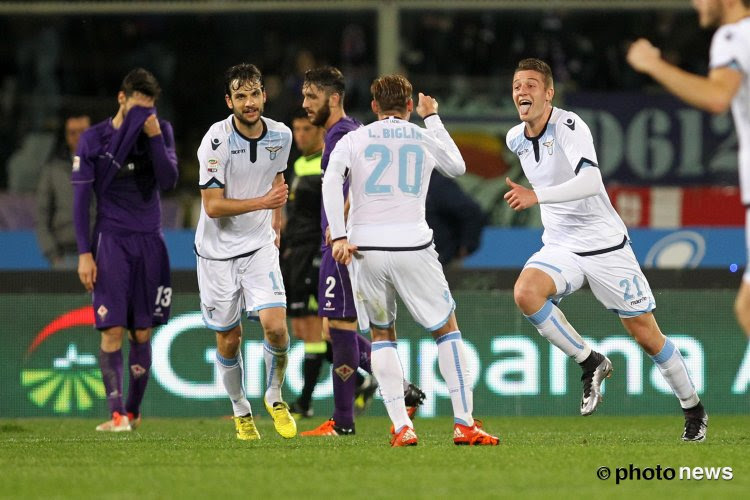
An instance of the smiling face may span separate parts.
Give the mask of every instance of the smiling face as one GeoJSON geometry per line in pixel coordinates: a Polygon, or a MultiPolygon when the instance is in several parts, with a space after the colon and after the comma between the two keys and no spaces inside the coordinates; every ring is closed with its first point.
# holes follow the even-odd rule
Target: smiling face
{"type": "Polygon", "coordinates": [[[225,98],[227,105],[233,112],[235,119],[240,123],[251,128],[255,126],[259,121],[263,113],[266,95],[262,85],[259,81],[252,81],[240,82],[236,80],[230,85],[231,95],[226,95],[225,98]]]}
{"type": "Polygon", "coordinates": [[[516,107],[518,111],[520,119],[530,125],[532,129],[540,121],[545,118],[547,113],[551,107],[551,102],[554,95],[554,88],[551,86],[547,87],[544,75],[538,71],[532,70],[519,70],[514,75],[512,96],[516,107]]]}

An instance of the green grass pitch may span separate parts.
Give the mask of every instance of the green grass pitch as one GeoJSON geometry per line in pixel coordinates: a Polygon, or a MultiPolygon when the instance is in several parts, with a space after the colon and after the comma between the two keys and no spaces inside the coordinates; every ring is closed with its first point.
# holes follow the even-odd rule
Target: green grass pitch
{"type": "MultiPolygon", "coordinates": [[[[502,438],[500,447],[454,447],[451,418],[418,419],[414,422],[421,442],[414,448],[391,449],[388,444],[388,420],[383,417],[359,417],[356,436],[343,438],[297,438],[286,441],[274,433],[270,419],[264,415],[257,423],[263,440],[246,443],[235,439],[232,421],[217,418],[191,419],[146,418],[138,432],[117,434],[95,433],[96,419],[36,419],[0,420],[0,498],[243,498],[247,499],[284,498],[461,498],[610,498],[658,497],[685,498],[746,498],[750,487],[750,416],[711,416],[707,442],[698,444],[680,442],[682,417],[517,417],[485,419],[485,427],[502,438]],[[632,480],[615,483],[616,468],[632,465],[641,469],[696,467],[732,467],[732,480],[684,479],[632,480]],[[606,480],[597,479],[597,469],[609,466],[612,476],[606,480]]],[[[316,419],[300,422],[300,429],[308,429],[320,422],[316,419]]]]}

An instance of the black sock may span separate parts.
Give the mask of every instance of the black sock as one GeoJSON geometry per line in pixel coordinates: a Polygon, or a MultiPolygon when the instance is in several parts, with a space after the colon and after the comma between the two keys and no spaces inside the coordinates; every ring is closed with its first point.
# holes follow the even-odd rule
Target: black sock
{"type": "Polygon", "coordinates": [[[325,353],[311,353],[305,355],[303,363],[304,386],[297,401],[304,410],[309,410],[313,392],[317,383],[324,359],[325,359],[325,353]]]}
{"type": "Polygon", "coordinates": [[[596,368],[603,360],[604,356],[597,352],[592,350],[590,354],[584,361],[579,364],[584,372],[593,372],[596,368]]]}
{"type": "Polygon", "coordinates": [[[690,418],[702,418],[705,414],[705,410],[701,402],[698,402],[698,404],[692,408],[684,409],[683,410],[685,417],[690,418]]]}
{"type": "Polygon", "coordinates": [[[324,354],[324,358],[331,364],[333,364],[333,351],[332,346],[330,341],[326,341],[327,350],[324,354]]]}
{"type": "Polygon", "coordinates": [[[356,386],[357,388],[361,387],[365,380],[365,378],[358,370],[356,373],[356,386]]]}

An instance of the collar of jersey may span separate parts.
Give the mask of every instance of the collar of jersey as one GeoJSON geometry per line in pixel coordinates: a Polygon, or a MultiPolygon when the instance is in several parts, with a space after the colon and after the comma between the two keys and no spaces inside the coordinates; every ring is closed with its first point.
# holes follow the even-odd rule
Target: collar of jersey
{"type": "Polygon", "coordinates": [[[529,137],[526,132],[525,127],[524,128],[524,136],[527,140],[534,141],[538,141],[545,133],[549,122],[556,108],[552,107],[552,109],[547,121],[545,124],[544,128],[542,130],[537,136],[533,137],[529,137]]]}
{"type": "Polygon", "coordinates": [[[240,132],[236,125],[234,121],[234,116],[231,117],[231,122],[234,130],[240,137],[249,142],[257,142],[263,139],[267,132],[267,126],[265,122],[261,117],[262,128],[262,132],[259,137],[254,139],[246,137],[245,135],[240,132]]]}

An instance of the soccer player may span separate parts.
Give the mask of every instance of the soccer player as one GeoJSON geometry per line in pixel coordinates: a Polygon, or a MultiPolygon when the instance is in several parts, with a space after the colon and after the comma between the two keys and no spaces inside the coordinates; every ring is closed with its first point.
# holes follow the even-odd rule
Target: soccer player
{"type": "Polygon", "coordinates": [[[150,338],[153,327],[168,322],[172,293],[168,255],[161,231],[160,190],[172,190],[177,183],[178,172],[172,127],[169,122],[157,119],[155,103],[161,91],[155,76],[139,67],[126,74],[117,96],[119,108],[115,116],[89,128],[81,136],[72,168],[74,222],[79,255],[78,274],[81,282],[92,295],[96,327],[102,333],[99,360],[111,418],[97,427],[98,431],[120,432],[134,429],[141,424],[140,405],[146,389],[152,360],[150,338]],[[125,328],[129,339],[129,389],[126,405],[122,400],[123,358],[121,349],[125,328]],[[93,238],[90,229],[90,206],[92,189],[96,196],[96,220],[93,238]]]}
{"type": "MultiPolygon", "coordinates": [[[[348,269],[336,262],[331,253],[328,231],[328,221],[322,203],[320,208],[322,233],[321,262],[318,293],[319,315],[324,318],[324,328],[328,332],[332,347],[334,410],[333,417],[315,429],[301,433],[302,436],[339,436],[355,434],[354,415],[354,401],[357,382],[356,373],[358,367],[372,374],[370,362],[371,345],[369,341],[358,333],[357,311],[355,306],[348,269]]],[[[326,128],[325,145],[321,163],[321,172],[325,174],[331,152],[340,139],[350,132],[363,126],[359,121],[346,115],[344,108],[345,84],[344,76],[337,68],[325,66],[306,71],[302,91],[304,108],[312,124],[326,128]]],[[[424,393],[412,384],[405,383],[404,389],[408,395],[412,414],[424,398],[424,393]]],[[[348,184],[344,184],[342,192],[346,198],[348,192],[348,184]]],[[[374,384],[369,389],[374,390],[374,384]]]]}
{"type": "Polygon", "coordinates": [[[697,0],[693,2],[698,13],[701,27],[707,28],[719,27],[713,36],[710,51],[710,70],[707,77],[696,75],[686,72],[662,59],[659,51],[648,40],[640,39],[631,45],[626,58],[634,69],[650,76],[679,98],[691,105],[712,113],[722,113],[731,108],[739,142],[739,173],[742,201],[746,208],[746,245],[748,249],[748,263],[734,305],[734,311],[741,327],[750,340],[750,31],[750,0],[697,0]]]}
{"type": "Polygon", "coordinates": [[[279,265],[281,210],[289,195],[283,176],[291,146],[292,134],[286,125],[262,116],[266,99],[261,71],[253,64],[237,64],[225,72],[225,101],[232,114],[211,126],[197,149],[200,167],[201,211],[195,237],[195,252],[197,256],[197,273],[204,324],[216,332],[217,345],[216,364],[232,404],[237,438],[244,440],[260,439],[245,392],[241,345],[242,335],[241,314],[246,311],[248,316],[259,319],[264,335],[264,358],[266,373],[265,407],[273,419],[276,431],[285,439],[296,436],[296,425],[282,396],[281,391],[288,359],[289,338],[286,326],[286,296],[279,265]]]}
{"type": "Polygon", "coordinates": [[[291,318],[291,324],[293,335],[303,341],[305,354],[303,365],[304,384],[300,396],[291,406],[291,412],[296,417],[312,417],[314,413],[311,404],[312,396],[328,351],[328,346],[322,335],[323,329],[322,318],[318,316],[318,305],[317,298],[320,257],[321,230],[320,224],[321,188],[321,160],[324,143],[325,128],[312,124],[304,110],[300,109],[292,120],[292,130],[295,143],[302,154],[294,163],[294,174],[286,210],[286,219],[282,232],[280,264],[287,293],[288,314],[291,318]]]}
{"type": "Polygon", "coordinates": [[[504,196],[511,208],[519,212],[539,202],[544,227],[543,248],[528,259],[514,287],[514,298],[519,309],[546,339],[576,361],[582,368],[583,394],[580,409],[581,416],[593,414],[601,400],[601,383],[613,372],[610,360],[590,347],[567,320],[557,305],[562,298],[578,290],[587,280],[595,297],[608,309],[618,314],[624,327],[653,360],[679,400],[685,416],[684,441],[704,441],[708,418],[699,399],[680,352],[660,330],[654,318],[655,299],[630,246],[627,229],[611,204],[603,184],[589,127],[575,114],[552,106],[554,90],[551,68],[539,59],[525,59],[519,62],[513,77],[512,96],[522,122],[511,129],[506,136],[507,147],[520,158],[522,168],[533,189],[528,189],[505,178],[510,189],[504,196]]]}
{"type": "Polygon", "coordinates": [[[415,320],[431,333],[438,345],[439,369],[448,387],[454,414],[454,443],[465,445],[498,445],[498,438],[485,432],[472,416],[473,400],[464,346],[454,313],[455,305],[433,244],[432,231],[425,221],[425,204],[430,175],[435,168],[452,178],[465,172],[465,164],[458,149],[437,115],[438,104],[434,99],[420,93],[417,113],[425,120],[426,130],[407,121],[414,107],[411,83],[401,75],[388,75],[376,79],[371,86],[373,111],[378,117],[376,122],[348,134],[339,141],[331,155],[329,166],[323,180],[323,201],[329,218],[333,257],[341,266],[351,264],[351,275],[356,295],[361,298],[357,307],[369,321],[372,333],[372,365],[389,416],[393,423],[391,445],[395,447],[417,445],[418,439],[406,407],[403,390],[404,374],[396,347],[396,293],[401,298],[415,320]],[[343,186],[348,179],[350,186],[350,209],[345,223],[343,186]]]}

